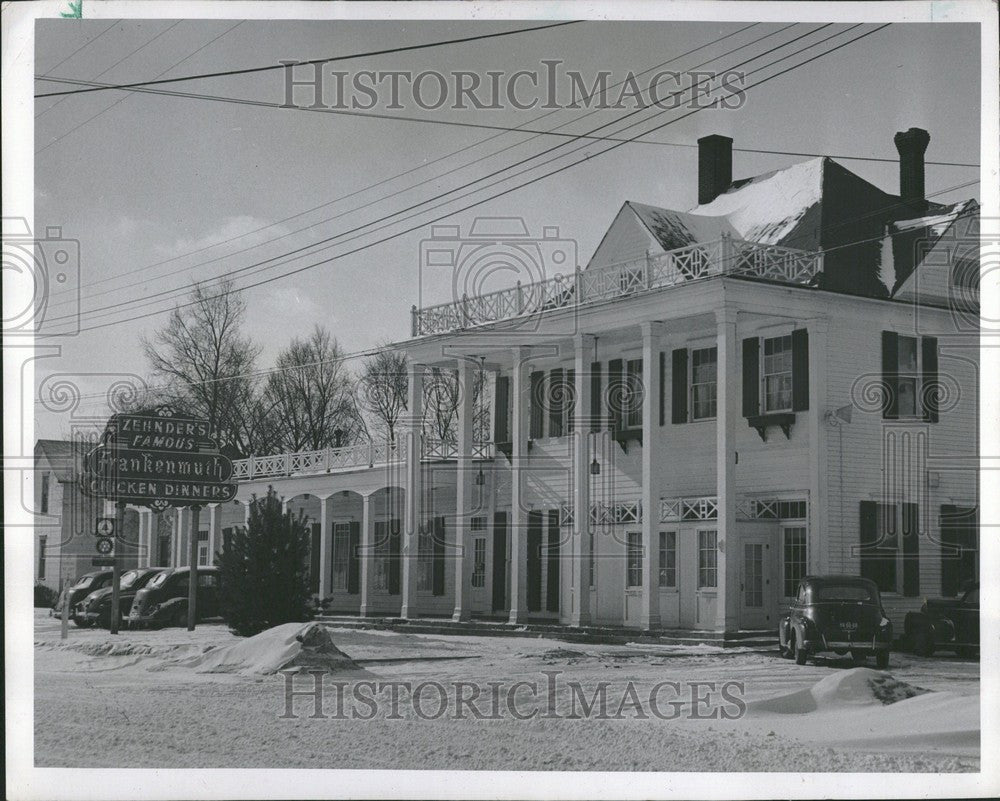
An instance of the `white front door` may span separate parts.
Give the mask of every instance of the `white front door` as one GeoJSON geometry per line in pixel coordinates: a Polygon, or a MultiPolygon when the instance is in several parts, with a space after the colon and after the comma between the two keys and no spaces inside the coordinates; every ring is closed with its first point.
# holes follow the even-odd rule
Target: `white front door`
{"type": "Polygon", "coordinates": [[[740,627],[744,629],[768,628],[772,625],[771,616],[772,598],[770,538],[765,536],[749,536],[741,538],[740,607],[740,627]]]}
{"type": "Polygon", "coordinates": [[[472,537],[472,555],[473,561],[471,583],[471,597],[470,610],[477,612],[488,612],[490,607],[490,601],[487,590],[487,538],[484,531],[475,531],[472,537]]]}

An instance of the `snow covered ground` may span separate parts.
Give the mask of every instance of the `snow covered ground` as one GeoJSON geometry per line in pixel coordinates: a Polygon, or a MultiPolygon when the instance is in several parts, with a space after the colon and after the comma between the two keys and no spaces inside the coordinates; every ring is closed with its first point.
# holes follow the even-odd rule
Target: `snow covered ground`
{"type": "MultiPolygon", "coordinates": [[[[545,638],[442,636],[331,628],[310,635],[305,649],[295,641],[295,626],[270,631],[251,641],[233,637],[222,625],[202,625],[193,634],[180,629],[123,633],[114,639],[106,631],[72,629],[67,643],[59,641],[59,622],[36,610],[35,685],[35,764],[52,767],[266,767],[726,771],[975,771],[979,769],[979,663],[945,656],[928,659],[894,653],[888,675],[835,658],[804,666],[750,649],[568,643],[545,638]],[[270,672],[290,660],[306,665],[319,653],[330,674],[324,677],[323,718],[316,718],[313,697],[293,698],[286,718],[286,675],[270,672]],[[608,703],[603,717],[598,706],[585,716],[574,684],[589,701],[603,682],[608,703]],[[406,681],[394,713],[384,684],[406,681]],[[455,695],[476,698],[456,711],[455,695]]],[[[299,675],[292,685],[296,691],[312,690],[313,678],[299,675]]]]}

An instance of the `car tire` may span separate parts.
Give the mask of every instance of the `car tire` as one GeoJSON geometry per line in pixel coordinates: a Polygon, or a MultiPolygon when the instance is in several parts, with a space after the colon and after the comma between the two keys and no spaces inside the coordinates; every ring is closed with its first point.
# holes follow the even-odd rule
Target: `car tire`
{"type": "Polygon", "coordinates": [[[975,659],[978,655],[978,649],[973,646],[958,646],[956,649],[956,655],[964,659],[975,659]]]}
{"type": "Polygon", "coordinates": [[[172,617],[172,625],[179,627],[187,627],[187,609],[178,609],[172,617]]]}
{"type": "Polygon", "coordinates": [[[865,664],[867,660],[867,653],[860,651],[852,651],[851,654],[852,661],[856,664],[865,664]]]}
{"type": "Polygon", "coordinates": [[[876,666],[878,670],[886,670],[889,666],[890,654],[888,649],[884,649],[876,651],[876,666]]]}
{"type": "Polygon", "coordinates": [[[928,657],[932,656],[935,650],[933,636],[925,629],[918,629],[912,636],[913,648],[913,652],[919,656],[928,657]]]}
{"type": "Polygon", "coordinates": [[[794,658],[797,665],[805,665],[808,657],[808,652],[801,648],[799,646],[797,639],[793,637],[792,642],[792,646],[794,658]]]}
{"type": "Polygon", "coordinates": [[[72,618],[75,625],[80,628],[85,628],[89,627],[89,623],[85,620],[75,616],[72,618]]]}

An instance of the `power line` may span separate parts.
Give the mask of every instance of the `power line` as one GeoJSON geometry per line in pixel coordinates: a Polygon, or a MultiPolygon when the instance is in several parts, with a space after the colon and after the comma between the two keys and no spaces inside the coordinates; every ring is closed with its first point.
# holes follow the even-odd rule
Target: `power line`
{"type": "MultiPolygon", "coordinates": [[[[666,142],[633,138],[627,140],[614,137],[572,133],[552,130],[440,119],[332,108],[291,106],[262,100],[177,91],[136,88],[123,90],[173,97],[195,99],[284,110],[291,110],[413,123],[525,133],[547,136],[672,147],[697,148],[696,144],[666,142]]],[[[817,157],[825,155],[835,159],[898,164],[898,158],[823,154],[806,152],[745,148],[732,148],[736,152],[807,157],[817,157]]],[[[51,76],[38,76],[39,80],[95,87],[119,88],[113,85],[91,81],[51,76]]],[[[978,169],[980,165],[973,163],[925,160],[925,165],[972,168],[978,169]]],[[[643,108],[652,108],[647,104],[643,108]]]]}
{"type": "Polygon", "coordinates": [[[443,46],[486,40],[578,24],[581,20],[572,20],[552,24],[439,41],[338,56],[301,61],[290,64],[282,64],[198,74],[159,80],[151,80],[105,87],[104,86],[73,90],[36,94],[35,98],[88,93],[116,89],[126,89],[194,80],[250,74],[309,65],[319,65],[359,58],[415,51],[443,46]]]}
{"type": "MultiPolygon", "coordinates": [[[[139,52],[152,44],[171,30],[179,25],[181,21],[179,19],[155,35],[147,41],[134,49],[98,74],[95,78],[98,78],[106,74],[139,52]]],[[[58,106],[67,98],[63,97],[56,101],[36,115],[36,119],[42,116],[58,106]]]]}
{"type": "MultiPolygon", "coordinates": [[[[302,364],[268,368],[235,375],[189,382],[187,386],[204,386],[210,384],[261,377],[272,374],[297,370],[329,364],[339,364],[347,361],[372,355],[394,347],[390,346],[376,346],[371,348],[350,352],[334,358],[302,364]]],[[[818,251],[817,254],[825,254],[848,247],[880,240],[883,237],[871,237],[845,243],[818,251]]],[[[978,181],[972,181],[928,193],[926,197],[932,197],[971,185],[978,181]]],[[[107,393],[80,394],[77,399],[92,399],[107,398],[107,393]]],[[[144,388],[148,391],[172,389],[171,385],[160,385],[144,388]]],[[[482,325],[479,330],[485,330],[505,321],[482,325]]],[[[968,211],[956,216],[956,219],[970,215],[968,211]]],[[[44,399],[38,398],[35,403],[45,404],[44,399]]]]}
{"type": "MultiPolygon", "coordinates": [[[[392,198],[418,187],[426,184],[432,181],[437,181],[444,177],[459,171],[469,166],[477,165],[487,158],[492,158],[514,148],[528,143],[539,138],[542,134],[536,134],[521,142],[512,144],[484,157],[478,158],[416,183],[381,198],[377,198],[359,206],[291,232],[286,233],[261,243],[238,250],[192,266],[191,270],[197,267],[203,267],[213,263],[252,249],[258,248],[262,245],[274,242],[317,226],[318,225],[338,219],[346,215],[360,210],[392,198]]],[[[711,46],[760,24],[761,23],[753,23],[727,35],[715,39],[707,43],[694,48],[657,65],[655,65],[638,74],[641,75],[661,68],[688,55],[711,46]]],[[[301,213],[287,217],[275,224],[280,224],[296,217],[309,213],[323,207],[340,201],[362,193],[370,189],[393,180],[393,178],[389,178],[372,185],[363,189],[350,193],[332,201],[325,203],[301,213]]],[[[756,39],[736,49],[737,50],[750,46],[780,33],[785,30],[795,26],[791,24],[756,39]]],[[[450,155],[456,155],[464,151],[485,143],[499,137],[504,134],[496,134],[492,136],[466,147],[462,148],[450,155]]],[[[574,119],[556,126],[558,128],[563,127],[591,116],[602,109],[594,109],[574,119]]],[[[444,156],[429,163],[407,171],[395,177],[400,177],[432,164],[449,158],[449,156],[444,156]]],[[[265,264],[276,259],[283,258],[284,254],[280,254],[274,258],[256,263],[242,269],[248,269],[265,264]]],[[[177,260],[191,254],[182,254],[182,255],[148,266],[153,267],[177,260]]],[[[114,291],[116,291],[138,285],[146,281],[136,282],[120,287],[116,287],[114,291]]],[[[116,280],[116,275],[96,282],[91,282],[91,286],[106,282],[110,280],[116,280]]],[[[561,109],[557,109],[538,116],[535,121],[539,120],[552,114],[556,113],[561,109]]],[[[127,275],[133,272],[141,272],[148,268],[144,267],[122,273],[117,276],[127,275]]],[[[50,308],[57,306],[65,305],[71,302],[75,302],[75,298],[56,304],[51,304],[50,308]]],[[[154,93],[166,92],[170,90],[128,90],[131,91],[146,91],[154,93]]],[[[598,90],[583,98],[585,101],[592,98],[598,94],[598,90]]],[[[520,132],[521,129],[516,127],[511,129],[505,129],[505,132],[520,132]]],[[[253,230],[242,236],[248,236],[269,226],[253,230]]],[[[735,51],[735,49],[716,57],[721,58],[735,51]]],[[[608,88],[613,88],[627,82],[624,80],[608,88]]],[[[312,244],[306,247],[314,247],[318,244],[322,244],[324,240],[320,242],[312,244]]],[[[175,273],[171,272],[161,276],[165,278],[175,273]]],[[[241,237],[234,237],[225,241],[227,242],[241,237]]],[[[377,222],[387,218],[380,218],[377,222]]],[[[209,248],[203,248],[199,250],[204,250],[209,248]]]]}
{"type": "MultiPolygon", "coordinates": [[[[513,164],[499,169],[491,173],[468,182],[454,189],[443,192],[400,210],[318,241],[283,254],[231,271],[225,274],[230,277],[281,259],[286,259],[309,250],[325,245],[322,249],[327,249],[333,245],[327,244],[334,240],[343,238],[379,223],[413,210],[421,206],[472,186],[477,183],[490,179],[506,171],[520,166],[539,157],[553,152],[563,147],[565,142],[554,146],[549,149],[525,158],[513,164]]],[[[149,296],[141,302],[131,301],[123,301],[88,311],[88,316],[99,317],[105,317],[109,314],[98,315],[97,312],[104,312],[127,306],[141,307],[151,305],[157,302],[154,298],[176,294],[181,295],[193,286],[189,284],[184,287],[165,290],[149,296]]],[[[826,24],[814,30],[801,35],[781,44],[764,53],[746,60],[735,66],[741,66],[776,50],[789,45],[823,29],[832,24],[826,24]]],[[[696,69],[754,44],[773,35],[772,33],[750,43],[741,46],[695,66],[691,69],[696,69]]],[[[634,115],[641,113],[644,109],[638,109],[619,118],[594,128],[591,132],[598,131],[611,125],[615,125],[634,115]]],[[[483,187],[473,191],[447,202],[452,202],[489,187],[483,187]]],[[[500,180],[508,180],[534,168],[529,168],[500,180]]],[[[557,156],[537,166],[544,166],[562,156],[557,156]]],[[[789,57],[785,56],[769,64],[765,68],[789,57]]],[[[367,233],[374,233],[387,227],[388,224],[367,233]]],[[[681,95],[689,90],[685,89],[675,93],[673,96],[681,95]]],[[[72,318],[75,314],[60,318],[54,318],[58,320],[72,318]]],[[[775,33],[777,33],[795,26],[791,24],[775,33]]],[[[691,88],[691,92],[699,85],[707,81],[702,81],[691,88]]],[[[658,116],[666,111],[661,111],[651,116],[658,116]]],[[[848,31],[861,26],[856,25],[848,29],[848,31]]],[[[627,127],[635,127],[636,123],[631,123],[627,127]]],[[[351,241],[359,237],[353,237],[346,241],[351,241]]],[[[433,208],[439,208],[443,203],[433,208]]],[[[790,55],[795,55],[802,50],[790,55]]],[[[417,215],[410,215],[410,218],[417,215]]]]}
{"type": "MultiPolygon", "coordinates": [[[[589,154],[583,158],[526,181],[516,186],[501,191],[483,200],[476,201],[460,209],[445,213],[434,219],[423,222],[375,241],[325,259],[302,266],[278,275],[269,277],[243,287],[220,293],[212,297],[220,297],[233,292],[254,288],[346,257],[399,237],[445,218],[468,210],[485,202],[496,199],[533,184],[578,165],[592,158],[589,154]]],[[[874,34],[890,26],[886,23],[799,63],[791,66],[760,80],[747,89],[755,88],[874,34]]],[[[103,323],[85,328],[81,328],[81,332],[99,329],[143,318],[170,310],[162,309],[134,317],[103,323]]],[[[658,130],[695,114],[703,108],[699,107],[679,117],[658,125],[654,130],[658,130]]],[[[598,157],[619,148],[625,143],[615,143],[592,157],[598,157]]],[[[180,308],[191,305],[190,301],[173,307],[180,308]]],[[[773,62],[760,69],[765,69],[777,62],[773,62]]]]}
{"type": "MultiPolygon", "coordinates": [[[[130,95],[126,95],[72,128],[36,151],[37,155],[109,111],[127,99],[130,95]]],[[[246,20],[240,20],[171,66],[159,73],[159,75],[164,75],[205,49],[241,25],[246,20]]],[[[67,98],[64,97],[54,105],[67,98]]]]}

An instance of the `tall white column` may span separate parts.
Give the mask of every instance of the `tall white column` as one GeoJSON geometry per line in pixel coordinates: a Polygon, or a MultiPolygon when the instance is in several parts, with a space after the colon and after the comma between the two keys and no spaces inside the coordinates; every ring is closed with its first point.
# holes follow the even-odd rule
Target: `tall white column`
{"type": "Polygon", "coordinates": [[[590,565],[592,557],[590,549],[591,524],[590,515],[590,434],[592,413],[589,380],[590,368],[593,358],[595,338],[591,335],[579,334],[574,337],[574,390],[575,401],[574,430],[572,439],[573,457],[573,519],[572,542],[572,596],[569,622],[573,626],[584,626],[590,624],[591,614],[590,565]]]}
{"type": "Polygon", "coordinates": [[[527,618],[527,587],[526,583],[528,510],[524,484],[528,468],[527,447],[530,411],[529,348],[522,346],[514,349],[511,387],[512,406],[511,503],[511,545],[510,566],[511,600],[509,619],[511,623],[522,623],[527,618]]]}
{"type": "Polygon", "coordinates": [[[185,563],[184,535],[187,530],[187,510],[184,508],[177,508],[174,520],[173,555],[172,561],[174,567],[183,567],[185,563]]]}
{"type": "MultiPolygon", "coordinates": [[[[826,356],[828,319],[809,319],[807,326],[809,341],[809,402],[808,419],[810,462],[809,524],[807,542],[807,558],[810,572],[822,574],[829,572],[830,529],[827,508],[827,455],[829,428],[825,420],[827,397],[826,377],[827,373],[826,356]]],[[[842,529],[844,521],[840,520],[836,525],[842,529]]],[[[841,436],[843,432],[836,432],[833,436],[841,436]]]]}
{"type": "Polygon", "coordinates": [[[658,424],[658,396],[655,390],[656,384],[654,379],[658,363],[663,324],[656,322],[645,322],[641,324],[642,340],[643,385],[642,406],[643,443],[642,460],[642,604],[640,618],[642,628],[646,630],[660,628],[658,569],[658,501],[659,491],[658,450],[659,433],[658,424]]]}
{"type": "Polygon", "coordinates": [[[737,343],[737,315],[735,309],[724,306],[716,311],[717,337],[717,426],[716,449],[717,495],[718,576],[716,622],[717,630],[734,631],[738,629],[738,577],[741,560],[736,528],[735,446],[735,424],[740,414],[738,389],[741,384],[738,368],[737,343]]]}
{"type": "Polygon", "coordinates": [[[319,595],[321,600],[330,594],[332,522],[332,512],[333,496],[320,499],[320,568],[319,595]]]}
{"type": "Polygon", "coordinates": [[[221,548],[221,527],[222,509],[220,504],[216,504],[209,507],[208,554],[208,565],[215,565],[216,561],[216,551],[221,548]]]}
{"type": "Polygon", "coordinates": [[[460,360],[458,370],[457,449],[456,480],[456,512],[453,528],[455,544],[455,601],[453,620],[457,622],[471,619],[471,584],[474,558],[470,522],[470,516],[473,511],[473,437],[475,368],[470,361],[460,360]]]}
{"type": "Polygon", "coordinates": [[[423,490],[421,468],[422,446],[422,408],[425,365],[411,362],[408,369],[408,399],[407,414],[400,422],[406,438],[406,483],[405,516],[401,547],[402,556],[401,601],[400,617],[407,618],[416,613],[416,583],[413,567],[417,554],[417,538],[420,522],[423,490]]]}
{"type": "Polygon", "coordinates": [[[148,556],[149,551],[148,542],[148,510],[140,508],[138,511],[139,517],[138,543],[137,552],[137,567],[144,567],[149,565],[148,556]]]}
{"type": "Polygon", "coordinates": [[[361,526],[360,559],[360,592],[361,596],[359,614],[364,617],[370,614],[372,579],[371,571],[373,563],[374,525],[374,492],[364,496],[362,501],[363,505],[361,526]]]}

